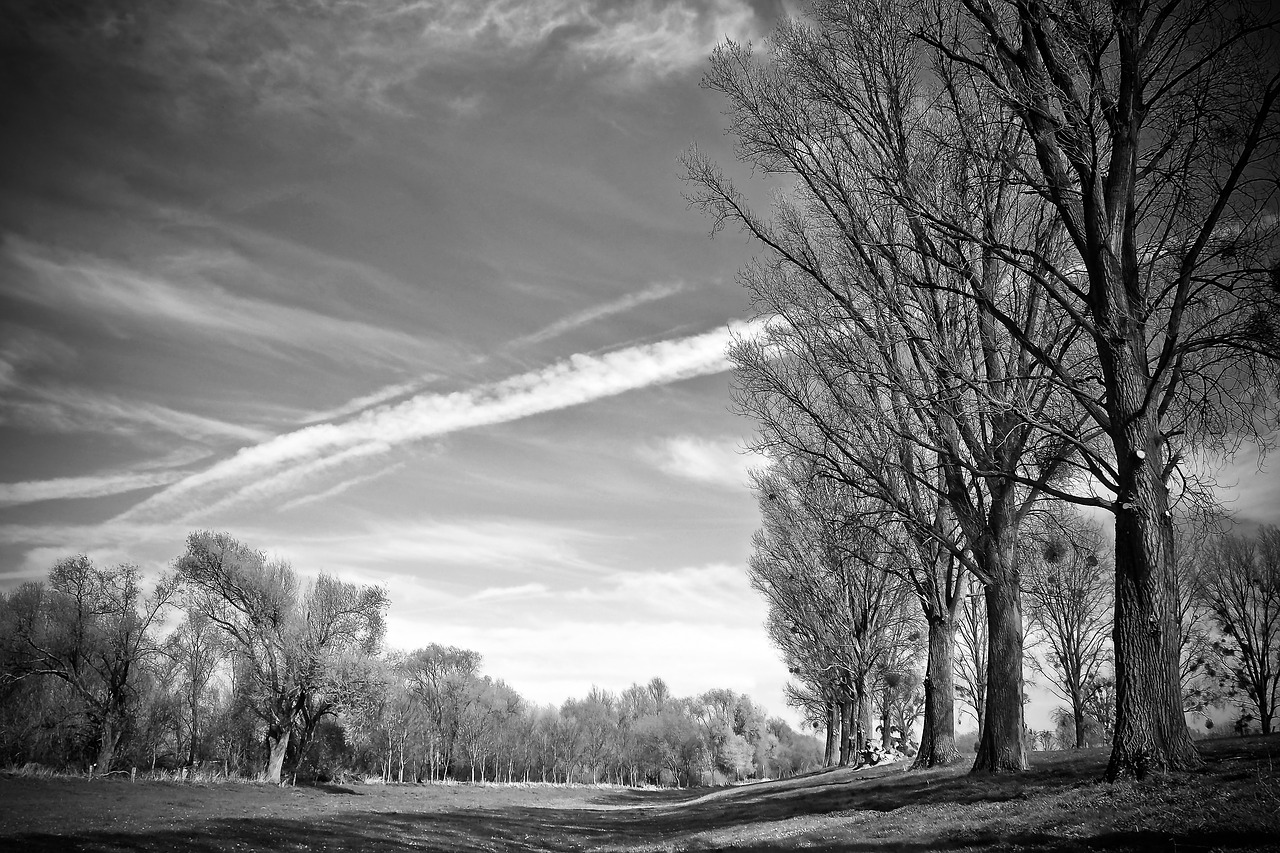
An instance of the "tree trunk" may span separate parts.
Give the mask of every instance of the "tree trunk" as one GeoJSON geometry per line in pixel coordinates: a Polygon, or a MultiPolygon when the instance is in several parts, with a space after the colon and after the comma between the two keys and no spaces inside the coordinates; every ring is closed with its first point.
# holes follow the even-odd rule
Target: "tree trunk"
{"type": "Polygon", "coordinates": [[[839,766],[849,766],[852,757],[853,747],[850,736],[854,710],[852,700],[844,699],[839,702],[840,718],[840,737],[839,766]]]}
{"type": "Polygon", "coordinates": [[[873,733],[870,697],[867,690],[866,677],[863,677],[858,685],[858,690],[856,704],[856,712],[855,764],[861,763],[861,754],[869,748],[871,737],[873,733]]]}
{"type": "Polygon", "coordinates": [[[196,766],[199,760],[199,731],[198,702],[191,703],[191,738],[188,762],[191,766],[196,766]]]}
{"type": "Polygon", "coordinates": [[[837,704],[831,699],[827,704],[826,736],[824,758],[824,766],[829,767],[835,766],[836,760],[837,741],[839,730],[839,714],[837,704]]]}
{"type": "Polygon", "coordinates": [[[273,725],[268,728],[267,737],[269,756],[263,778],[265,782],[280,784],[283,765],[290,738],[290,730],[288,726],[273,725]]]}
{"type": "Polygon", "coordinates": [[[100,727],[100,739],[96,762],[96,773],[101,776],[109,773],[123,729],[121,724],[110,711],[103,715],[100,727]]]}
{"type": "Polygon", "coordinates": [[[880,718],[881,738],[881,746],[887,752],[891,751],[893,746],[891,731],[891,710],[890,706],[891,698],[891,690],[886,688],[882,697],[882,705],[880,718]]]}
{"type": "Polygon", "coordinates": [[[1085,731],[1085,715],[1083,699],[1079,690],[1072,690],[1072,706],[1073,720],[1075,728],[1075,749],[1081,749],[1086,746],[1085,731]]]}
{"type": "Polygon", "coordinates": [[[924,683],[925,696],[921,740],[912,770],[952,764],[960,760],[961,756],[955,744],[955,715],[954,711],[955,693],[954,658],[956,623],[952,618],[934,616],[928,619],[928,653],[924,683]]]}
{"type": "Polygon", "coordinates": [[[1025,770],[1029,767],[1024,739],[1023,675],[1022,671],[1023,629],[1020,601],[1019,577],[1011,564],[1013,548],[1007,545],[1003,549],[992,543],[988,562],[993,571],[993,582],[984,587],[988,618],[988,671],[984,723],[973,773],[999,773],[1025,770]]]}
{"type": "Polygon", "coordinates": [[[1115,653],[1116,719],[1112,753],[1106,778],[1143,778],[1152,773],[1191,769],[1200,764],[1200,758],[1189,733],[1182,708],[1179,659],[1180,639],[1178,588],[1174,567],[1172,524],[1167,514],[1168,496],[1161,474],[1164,453],[1155,441],[1128,443],[1123,438],[1116,442],[1122,485],[1115,518],[1116,547],[1115,551],[1116,587],[1113,638],[1115,653]]]}

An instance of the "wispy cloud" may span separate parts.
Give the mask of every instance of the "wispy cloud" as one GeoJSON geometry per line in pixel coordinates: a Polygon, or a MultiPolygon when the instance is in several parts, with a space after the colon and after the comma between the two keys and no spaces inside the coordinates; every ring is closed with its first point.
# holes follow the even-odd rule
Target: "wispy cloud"
{"type": "MultiPolygon", "coordinates": [[[[199,334],[222,341],[233,340],[244,346],[256,346],[274,350],[293,348],[317,355],[382,363],[418,363],[429,350],[427,343],[410,335],[358,321],[333,317],[302,307],[234,293],[210,280],[208,255],[185,264],[181,258],[168,259],[162,274],[128,268],[106,259],[84,254],[61,253],[9,234],[3,242],[2,252],[30,274],[18,277],[9,289],[10,295],[57,310],[92,317],[110,316],[117,322],[149,329],[181,329],[183,334],[199,334]]],[[[254,274],[234,258],[227,258],[241,276],[254,274]]]]}
{"type": "Polygon", "coordinates": [[[83,432],[135,435],[145,428],[188,438],[224,438],[257,442],[267,438],[272,434],[258,428],[176,410],[159,404],[126,400],[117,396],[83,389],[50,385],[25,387],[0,400],[0,423],[41,431],[67,433],[83,432]]]}
{"type": "Polygon", "coordinates": [[[512,342],[511,346],[519,346],[539,343],[556,338],[570,331],[611,316],[625,312],[647,303],[659,300],[678,293],[684,288],[680,282],[671,283],[657,283],[613,301],[588,308],[565,317],[529,335],[519,338],[512,342]]]}
{"type": "MultiPolygon", "coordinates": [[[[455,520],[409,519],[380,519],[373,521],[351,521],[342,531],[311,533],[293,539],[277,530],[264,531],[243,527],[236,528],[249,544],[257,544],[254,537],[271,537],[271,548],[303,569],[361,573],[365,579],[386,578],[390,585],[404,585],[431,577],[431,586],[446,585],[455,592],[432,588],[431,594],[437,601],[442,596],[466,597],[474,594],[473,585],[496,572],[519,573],[537,570],[539,577],[565,576],[599,568],[585,562],[577,553],[579,547],[597,537],[573,527],[518,518],[475,517],[455,520]],[[415,573],[411,576],[401,574],[407,570],[415,573]]],[[[404,601],[417,601],[412,589],[405,589],[404,601]]]]}
{"type": "Polygon", "coordinates": [[[423,393],[396,404],[376,407],[342,423],[317,424],[268,440],[175,484],[128,511],[122,519],[194,518],[227,500],[252,501],[287,493],[315,476],[317,470],[356,458],[376,455],[397,446],[466,429],[512,421],[651,386],[723,371],[729,366],[724,351],[733,334],[750,333],[751,325],[737,322],[730,327],[688,337],[621,349],[600,355],[576,355],[545,368],[455,393],[423,393]]]}
{"type": "MultiPolygon", "coordinates": [[[[179,114],[201,108],[198,92],[230,93],[265,110],[294,112],[337,102],[401,113],[399,90],[416,85],[424,71],[465,68],[473,81],[486,71],[549,63],[558,73],[580,75],[607,85],[637,86],[697,67],[722,38],[749,39],[760,28],[748,0],[394,0],[355,4],[346,0],[312,0],[304,4],[249,2],[231,4],[214,1],[140,7],[126,18],[105,6],[100,16],[86,15],[85,25],[72,32],[31,14],[30,37],[84,52],[118,54],[117,60],[142,69],[172,89],[180,104],[179,114]]],[[[475,94],[446,92],[441,103],[473,105],[475,94]]]]}
{"type": "Polygon", "coordinates": [[[488,0],[484,2],[460,3],[444,0],[423,0],[406,4],[399,13],[422,23],[422,41],[449,56],[485,53],[511,56],[557,49],[566,61],[613,72],[633,83],[678,72],[705,61],[712,47],[727,35],[743,39],[753,33],[756,23],[750,5],[740,0],[644,0],[624,3],[571,0],[488,0]]]}
{"type": "Polygon", "coordinates": [[[170,525],[143,525],[113,522],[109,524],[0,524],[0,545],[16,546],[22,549],[22,559],[16,564],[0,565],[0,588],[17,581],[41,577],[61,558],[78,553],[85,554],[101,565],[128,563],[141,565],[154,571],[163,569],[181,548],[184,531],[176,530],[170,525]]]}
{"type": "Polygon", "coordinates": [[[301,423],[308,424],[336,420],[363,411],[379,404],[405,396],[420,390],[429,382],[440,377],[434,374],[430,374],[409,381],[385,386],[370,393],[353,399],[336,407],[323,411],[310,413],[299,419],[301,423]]]}
{"type": "Polygon", "coordinates": [[[319,492],[313,493],[288,501],[277,508],[278,512],[285,512],[309,505],[319,503],[343,493],[355,487],[381,478],[403,467],[403,463],[396,463],[377,470],[350,478],[319,492]]]}
{"type": "Polygon", "coordinates": [[[183,472],[158,472],[89,476],[9,483],[0,483],[0,507],[51,500],[90,498],[123,493],[170,484],[183,477],[183,472]]]}
{"type": "Polygon", "coordinates": [[[658,448],[647,451],[646,456],[663,471],[670,475],[700,482],[734,488],[744,488],[750,484],[750,470],[763,466],[767,461],[757,454],[743,451],[740,440],[734,438],[708,439],[695,436],[680,436],[669,439],[658,448]]]}

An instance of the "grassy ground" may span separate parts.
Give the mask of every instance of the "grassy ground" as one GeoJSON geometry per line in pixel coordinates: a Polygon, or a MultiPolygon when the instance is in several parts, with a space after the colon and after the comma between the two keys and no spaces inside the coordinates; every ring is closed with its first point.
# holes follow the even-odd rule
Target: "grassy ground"
{"type": "Polygon", "coordinates": [[[0,776],[0,850],[231,851],[619,851],[749,850],[903,851],[1280,850],[1280,736],[1204,742],[1204,770],[1165,778],[1109,785],[1097,781],[1106,765],[1106,750],[1033,754],[1034,770],[1013,778],[972,778],[961,768],[911,773],[897,767],[828,771],[794,779],[712,791],[644,791],[586,788],[437,786],[263,787],[244,784],[213,785],[0,776]]]}

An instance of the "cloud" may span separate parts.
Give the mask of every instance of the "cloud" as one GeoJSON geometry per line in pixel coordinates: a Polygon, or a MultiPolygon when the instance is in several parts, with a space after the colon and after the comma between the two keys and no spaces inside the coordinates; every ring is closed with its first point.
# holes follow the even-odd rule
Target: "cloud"
{"type": "Polygon", "coordinates": [[[14,524],[0,525],[0,545],[19,546],[24,549],[21,562],[0,567],[0,589],[16,581],[44,577],[57,560],[75,554],[85,554],[100,565],[136,564],[152,571],[162,570],[182,546],[184,532],[175,530],[171,525],[144,525],[113,522],[105,525],[89,524],[14,524]]]}
{"type": "Polygon", "coordinates": [[[758,454],[742,451],[740,440],[735,438],[709,439],[692,436],[680,436],[667,440],[661,447],[647,452],[648,458],[668,475],[704,483],[734,488],[744,488],[750,485],[749,472],[766,464],[766,460],[758,454]]]}
{"type": "Polygon", "coordinates": [[[771,715],[787,714],[782,687],[789,677],[776,651],[770,647],[764,631],[754,625],[704,627],[696,623],[673,621],[655,623],[632,619],[604,622],[580,614],[564,618],[544,614],[536,627],[511,627],[492,615],[481,615],[481,621],[470,625],[451,620],[426,623],[393,614],[388,617],[388,645],[409,650],[434,643],[470,648],[482,654],[484,672],[503,679],[532,703],[558,705],[570,697],[583,697],[593,685],[617,693],[634,683],[643,683],[660,676],[677,696],[696,695],[712,688],[727,688],[746,693],[766,706],[771,715]]]}
{"type": "Polygon", "coordinates": [[[22,388],[20,392],[28,398],[21,400],[15,392],[0,401],[0,423],[49,432],[70,433],[81,432],[135,435],[144,427],[187,438],[228,438],[243,441],[261,441],[270,436],[265,430],[180,411],[159,404],[127,400],[113,395],[86,390],[51,385],[22,388]]]}
{"type": "MultiPolygon", "coordinates": [[[[6,322],[0,328],[0,407],[0,424],[41,432],[64,433],[89,432],[133,436],[147,428],[188,438],[225,438],[258,442],[268,437],[269,433],[259,429],[177,410],[158,404],[126,399],[103,392],[51,382],[44,378],[47,374],[75,372],[81,356],[74,347],[42,331],[6,322]]],[[[7,240],[3,250],[10,248],[7,240]]]]}
{"type": "Polygon", "coordinates": [[[429,345],[414,336],[356,321],[333,317],[306,308],[233,293],[210,279],[210,273],[224,266],[240,278],[262,274],[242,260],[232,255],[175,257],[163,262],[160,274],[132,269],[92,255],[59,253],[16,236],[7,235],[1,251],[31,275],[20,276],[9,289],[10,295],[67,313],[78,313],[96,320],[106,315],[154,334],[156,329],[182,330],[173,334],[200,334],[212,339],[275,350],[288,347],[331,358],[354,359],[381,364],[416,363],[428,354],[429,345]]]}
{"type": "Polygon", "coordinates": [[[278,512],[285,512],[305,506],[321,502],[365,483],[379,479],[403,467],[403,463],[395,463],[372,472],[353,477],[316,493],[308,494],[280,505],[277,509],[278,512]]]}
{"type": "Polygon", "coordinates": [[[477,518],[447,521],[389,519],[347,524],[340,533],[309,533],[292,538],[280,530],[239,526],[237,535],[250,544],[270,540],[272,549],[301,569],[359,575],[364,583],[377,580],[403,592],[396,595],[397,608],[423,602],[419,579],[432,578],[431,600],[449,602],[448,607],[462,606],[463,600],[477,592],[470,585],[481,584],[494,573],[519,574],[535,571],[543,578],[598,573],[598,567],[584,562],[576,548],[599,537],[571,527],[516,518],[477,518]]]}
{"type": "Polygon", "coordinates": [[[582,612],[604,617],[612,614],[618,619],[647,617],[657,621],[700,621],[705,624],[741,624],[743,614],[754,614],[762,624],[766,615],[765,603],[750,587],[744,570],[740,566],[719,563],[703,566],[687,567],[669,571],[618,572],[583,589],[562,593],[562,600],[582,612]]]}
{"type": "Polygon", "coordinates": [[[626,348],[599,355],[578,354],[551,366],[454,393],[423,393],[396,404],[375,407],[345,422],[316,424],[241,450],[230,458],[174,484],[125,513],[121,519],[190,518],[235,495],[240,500],[263,500],[275,494],[286,494],[313,474],[316,468],[357,457],[375,455],[393,447],[466,429],[507,422],[574,406],[638,389],[724,371],[729,366],[724,349],[733,335],[750,332],[752,324],[734,323],[732,327],[683,338],[626,348]]]}
{"type": "MultiPolygon", "coordinates": [[[[748,0],[391,0],[375,3],[353,3],[348,0],[311,0],[305,3],[199,1],[176,4],[144,4],[121,16],[107,3],[96,13],[86,11],[82,27],[43,13],[38,2],[20,3],[14,14],[28,38],[48,48],[116,62],[152,75],[158,87],[167,87],[178,119],[232,97],[262,110],[298,113],[339,103],[403,114],[401,90],[416,85],[421,74],[439,70],[466,72],[468,90],[489,70],[522,69],[544,62],[559,74],[574,74],[601,84],[634,87],[699,67],[722,38],[750,39],[760,28],[748,0]]],[[[459,116],[480,102],[474,91],[448,92],[445,76],[422,88],[459,116]]]]}
{"type": "Polygon", "coordinates": [[[90,498],[125,493],[137,490],[170,484],[183,476],[182,472],[167,471],[159,472],[74,477],[0,484],[0,506],[9,506],[51,500],[90,498]]]}
{"type": "Polygon", "coordinates": [[[558,337],[567,332],[613,315],[625,312],[644,304],[662,299],[680,292],[684,288],[680,282],[657,283],[613,301],[588,308],[565,317],[529,335],[519,338],[512,342],[511,346],[518,346],[539,343],[558,337]]]}
{"type": "Polygon", "coordinates": [[[385,386],[370,393],[351,400],[331,409],[307,414],[300,419],[301,423],[315,423],[339,419],[400,397],[406,396],[423,388],[425,384],[440,377],[435,374],[429,374],[409,381],[385,386]]]}
{"type": "Polygon", "coordinates": [[[572,0],[493,0],[465,3],[441,1],[408,3],[400,13],[423,23],[422,42],[447,56],[474,59],[483,54],[508,57],[558,51],[564,63],[607,71],[628,82],[637,83],[683,71],[704,62],[714,46],[726,36],[742,39],[749,37],[757,27],[751,5],[737,0],[637,0],[625,3],[572,0]]]}
{"type": "Polygon", "coordinates": [[[788,675],[759,625],[765,620],[766,604],[751,589],[743,568],[722,563],[663,571],[595,573],[587,587],[567,590],[542,582],[482,587],[479,591],[442,596],[437,591],[410,599],[394,584],[388,585],[398,605],[390,615],[388,643],[401,648],[415,648],[434,642],[468,647],[483,654],[485,671],[503,678],[533,702],[558,704],[568,697],[584,695],[592,684],[615,692],[660,675],[678,695],[696,694],[717,686],[750,693],[776,713],[784,711],[781,688],[788,675]]]}

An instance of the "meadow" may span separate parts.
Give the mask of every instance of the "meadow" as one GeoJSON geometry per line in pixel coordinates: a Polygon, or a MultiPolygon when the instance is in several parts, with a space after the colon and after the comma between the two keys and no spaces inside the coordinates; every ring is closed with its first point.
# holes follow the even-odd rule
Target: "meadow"
{"type": "Polygon", "coordinates": [[[411,785],[358,784],[287,787],[239,782],[132,781],[122,776],[95,780],[7,773],[0,777],[0,849],[40,851],[399,851],[649,851],[740,850],[895,851],[1280,850],[1280,736],[1202,741],[1205,764],[1199,771],[1139,781],[1101,783],[1107,749],[1034,753],[1031,772],[999,776],[970,776],[965,766],[907,773],[901,765],[855,770],[840,767],[793,778],[718,789],[651,790],[587,786],[411,785]]]}

